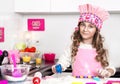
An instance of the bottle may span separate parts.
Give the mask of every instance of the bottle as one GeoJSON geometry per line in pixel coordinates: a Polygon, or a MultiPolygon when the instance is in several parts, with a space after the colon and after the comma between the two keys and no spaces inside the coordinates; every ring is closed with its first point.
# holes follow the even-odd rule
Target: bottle
{"type": "Polygon", "coordinates": [[[4,64],[8,64],[9,60],[8,59],[8,51],[6,50],[5,49],[2,53],[3,60],[1,61],[3,65],[4,64]]]}

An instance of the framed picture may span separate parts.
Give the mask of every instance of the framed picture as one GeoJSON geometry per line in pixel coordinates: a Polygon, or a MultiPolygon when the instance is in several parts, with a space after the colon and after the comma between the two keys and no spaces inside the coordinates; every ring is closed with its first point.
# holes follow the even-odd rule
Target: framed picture
{"type": "Polygon", "coordinates": [[[4,28],[2,27],[0,27],[0,42],[4,42],[4,28]]]}
{"type": "Polygon", "coordinates": [[[44,31],[45,29],[45,25],[44,27],[45,24],[44,19],[28,19],[28,31],[44,31]]]}

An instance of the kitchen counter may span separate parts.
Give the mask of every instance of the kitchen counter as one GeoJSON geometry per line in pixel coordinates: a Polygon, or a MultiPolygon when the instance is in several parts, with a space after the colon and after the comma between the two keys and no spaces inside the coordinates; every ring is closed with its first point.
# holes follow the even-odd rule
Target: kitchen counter
{"type": "Polygon", "coordinates": [[[116,72],[115,75],[111,76],[111,78],[120,78],[120,68],[116,68],[116,72]]]}
{"type": "Polygon", "coordinates": [[[42,77],[46,76],[51,75],[53,74],[51,70],[52,65],[53,65],[57,62],[57,58],[56,60],[51,62],[49,61],[42,60],[42,65],[41,63],[40,67],[36,67],[36,64],[34,63],[30,65],[32,66],[28,75],[29,76],[31,77],[34,76],[35,72],[41,72],[42,73],[42,77]]]}
{"type": "Polygon", "coordinates": [[[97,81],[92,79],[88,79],[86,78],[82,79],[78,78],[80,79],[72,77],[71,73],[72,71],[70,66],[65,72],[62,72],[62,74],[53,74],[51,70],[51,66],[55,64],[57,61],[56,59],[54,62],[48,62],[43,60],[41,66],[40,64],[40,68],[36,68],[34,63],[31,64],[32,66],[28,75],[27,79],[25,81],[17,82],[10,82],[7,84],[33,84],[32,81],[33,77],[35,73],[36,72],[40,72],[42,73],[42,77],[44,78],[46,76],[50,76],[50,77],[51,78],[47,78],[45,81],[45,79],[41,79],[41,83],[39,84],[55,84],[53,83],[60,84],[72,84],[72,83],[74,84],[74,82],[83,82],[83,84],[87,82],[94,82],[98,84],[102,84],[108,81],[109,80],[116,81],[120,81],[120,68],[117,68],[116,71],[117,71],[114,76],[113,76],[110,78],[104,79],[100,79],[100,81],[97,81]],[[51,76],[49,75],[53,75],[51,76]]]}
{"type": "MultiPolygon", "coordinates": [[[[87,84],[85,83],[94,84],[92,83],[97,84],[107,84],[105,83],[109,84],[113,84],[113,83],[116,84],[120,84],[120,78],[109,78],[101,79],[98,81],[99,80],[95,80],[91,78],[75,78],[71,76],[71,73],[67,73],[65,72],[64,74],[64,72],[61,74],[55,74],[51,76],[50,77],[45,79],[41,79],[41,80],[40,84],[55,84],[53,83],[58,84],[87,84]],[[106,82],[111,81],[112,81],[112,83],[108,83],[106,82]]],[[[9,84],[33,84],[32,81],[33,77],[29,77],[25,80],[27,81],[21,82],[9,82],[9,84]]]]}

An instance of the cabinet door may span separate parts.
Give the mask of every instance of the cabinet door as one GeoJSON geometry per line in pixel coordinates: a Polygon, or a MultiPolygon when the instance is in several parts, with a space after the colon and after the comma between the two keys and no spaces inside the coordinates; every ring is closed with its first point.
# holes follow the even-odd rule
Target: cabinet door
{"type": "Polygon", "coordinates": [[[89,3],[94,5],[99,6],[109,11],[118,12],[120,11],[120,4],[119,6],[120,0],[115,0],[117,1],[113,0],[51,0],[51,12],[66,12],[64,13],[69,12],[79,12],[79,8],[78,10],[79,5],[89,3]]]}
{"type": "Polygon", "coordinates": [[[50,12],[50,0],[15,0],[15,12],[21,12],[26,13],[30,13],[33,12],[31,13],[38,12],[50,12]]]}
{"type": "Polygon", "coordinates": [[[115,0],[117,1],[111,0],[15,0],[15,12],[26,13],[53,13],[51,12],[56,13],[70,13],[79,12],[78,6],[81,4],[89,3],[94,5],[102,7],[107,10],[109,11],[116,12],[120,12],[120,4],[119,6],[120,0],[115,0]]]}
{"type": "Polygon", "coordinates": [[[74,5],[72,1],[74,0],[51,0],[51,12],[73,12],[75,8],[72,6],[74,5]]]}

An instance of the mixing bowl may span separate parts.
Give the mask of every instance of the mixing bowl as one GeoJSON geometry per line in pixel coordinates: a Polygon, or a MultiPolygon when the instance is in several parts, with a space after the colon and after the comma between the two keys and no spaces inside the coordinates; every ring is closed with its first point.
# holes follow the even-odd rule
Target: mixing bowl
{"type": "Polygon", "coordinates": [[[45,53],[43,54],[45,61],[54,61],[55,59],[55,55],[57,54],[53,53],[45,53]]]}
{"type": "Polygon", "coordinates": [[[27,77],[29,73],[30,67],[30,65],[18,64],[17,63],[17,67],[14,67],[13,64],[9,64],[5,65],[2,65],[1,68],[1,74],[3,78],[9,81],[24,81],[27,77]]]}

